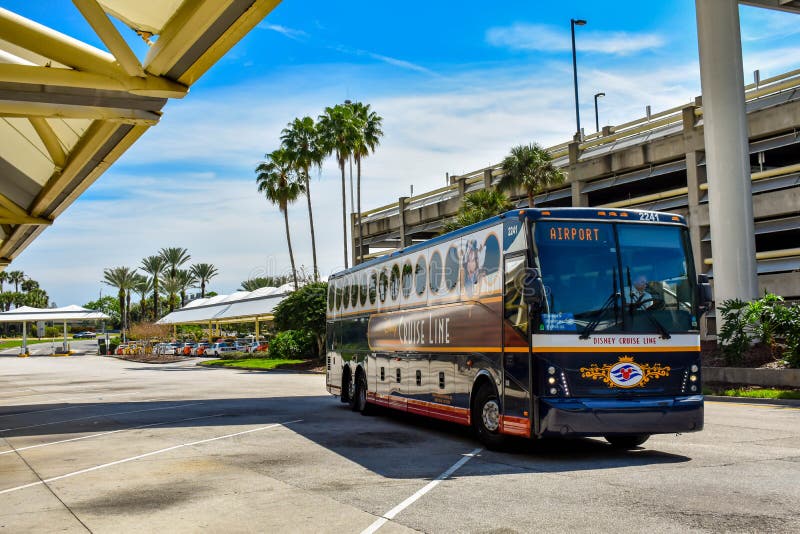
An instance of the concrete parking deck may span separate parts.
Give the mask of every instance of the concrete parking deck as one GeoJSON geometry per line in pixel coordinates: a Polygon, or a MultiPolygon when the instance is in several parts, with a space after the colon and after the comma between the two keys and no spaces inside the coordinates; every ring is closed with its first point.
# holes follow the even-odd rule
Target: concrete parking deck
{"type": "Polygon", "coordinates": [[[65,531],[120,532],[188,531],[263,532],[360,532],[371,528],[383,532],[583,532],[618,531],[645,532],[800,531],[800,408],[707,403],[707,430],[697,434],[653,437],[642,450],[621,453],[594,439],[535,444],[520,443],[507,453],[486,452],[461,428],[399,415],[359,416],[325,393],[322,375],[250,372],[195,367],[193,362],[154,366],[92,356],[61,358],[0,356],[0,530],[11,532],[65,531]]]}

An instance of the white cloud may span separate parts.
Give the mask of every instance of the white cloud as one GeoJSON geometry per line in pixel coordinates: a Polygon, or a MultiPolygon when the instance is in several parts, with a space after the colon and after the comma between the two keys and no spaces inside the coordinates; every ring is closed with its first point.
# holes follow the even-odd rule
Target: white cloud
{"type": "Polygon", "coordinates": [[[291,39],[299,41],[304,40],[310,36],[303,30],[295,29],[280,25],[272,24],[264,22],[258,25],[258,28],[276,32],[281,34],[291,39]]]}
{"type": "Polygon", "coordinates": [[[744,43],[768,40],[773,42],[778,39],[800,34],[800,18],[798,14],[748,6],[740,6],[740,13],[741,38],[744,43]]]}
{"type": "MultiPolygon", "coordinates": [[[[518,23],[510,26],[489,28],[486,33],[486,39],[488,43],[494,46],[526,51],[558,52],[571,51],[571,36],[568,31],[552,26],[540,24],[528,24],[518,23]]],[[[617,55],[627,55],[646,50],[658,48],[665,44],[664,38],[657,34],[645,33],[616,32],[588,30],[580,29],[578,33],[579,47],[580,51],[617,55]]]]}

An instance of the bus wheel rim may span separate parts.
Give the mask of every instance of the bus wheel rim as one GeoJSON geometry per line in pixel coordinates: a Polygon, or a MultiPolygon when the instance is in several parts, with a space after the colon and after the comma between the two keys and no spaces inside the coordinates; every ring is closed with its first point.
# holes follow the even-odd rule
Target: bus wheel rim
{"type": "Polygon", "coordinates": [[[496,431],[499,427],[499,406],[495,400],[489,400],[484,404],[482,412],[482,420],[486,429],[492,432],[496,431]]]}

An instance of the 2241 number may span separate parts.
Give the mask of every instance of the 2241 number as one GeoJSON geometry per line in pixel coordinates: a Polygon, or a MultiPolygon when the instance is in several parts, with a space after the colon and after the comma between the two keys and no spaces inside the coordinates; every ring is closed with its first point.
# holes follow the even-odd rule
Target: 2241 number
{"type": "Polygon", "coordinates": [[[650,221],[657,222],[659,221],[658,214],[654,213],[644,212],[639,214],[640,216],[640,220],[643,221],[650,221]]]}

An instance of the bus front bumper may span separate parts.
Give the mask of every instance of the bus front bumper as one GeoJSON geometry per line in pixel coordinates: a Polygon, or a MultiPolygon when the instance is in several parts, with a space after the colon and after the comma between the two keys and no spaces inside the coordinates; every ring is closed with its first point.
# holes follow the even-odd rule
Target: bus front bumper
{"type": "Polygon", "coordinates": [[[577,398],[539,398],[539,411],[541,424],[539,430],[539,436],[599,436],[629,434],[656,434],[692,432],[703,430],[704,404],[702,395],[691,396],[619,399],[577,398]]]}

